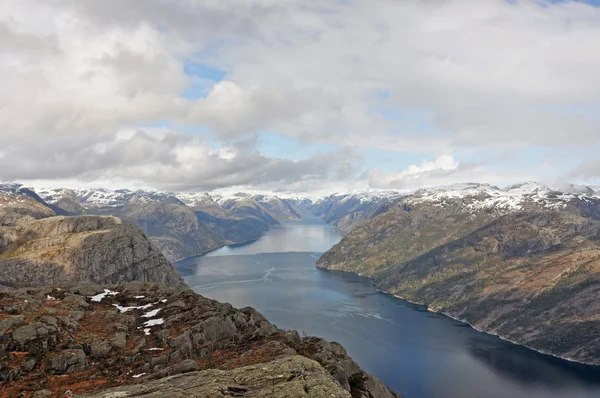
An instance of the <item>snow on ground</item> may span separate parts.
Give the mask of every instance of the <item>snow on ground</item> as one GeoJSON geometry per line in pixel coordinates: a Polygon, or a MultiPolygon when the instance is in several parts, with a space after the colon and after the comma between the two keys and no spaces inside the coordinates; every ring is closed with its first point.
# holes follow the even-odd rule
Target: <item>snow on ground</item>
{"type": "Polygon", "coordinates": [[[160,308],[153,310],[146,313],[141,316],[147,318],[151,318],[155,316],[160,310],[160,308]]]}
{"type": "MultiPolygon", "coordinates": [[[[159,299],[158,301],[139,306],[122,306],[118,304],[111,304],[122,313],[137,310],[145,310],[160,303],[166,303],[168,299],[159,299]]],[[[150,319],[143,322],[143,326],[141,326],[137,329],[142,329],[146,335],[150,335],[151,327],[164,323],[164,318],[159,318],[157,319],[150,319]]],[[[100,302],[106,297],[110,295],[115,295],[120,293],[105,289],[104,292],[90,297],[91,301],[100,302]]],[[[141,318],[154,318],[162,308],[157,308],[141,314],[141,318]]],[[[56,300],[54,297],[48,296],[48,300],[56,300]]],[[[137,299],[145,297],[143,296],[134,296],[137,299]]]]}
{"type": "Polygon", "coordinates": [[[104,292],[96,295],[94,296],[90,296],[91,301],[96,302],[101,302],[106,296],[111,295],[115,295],[119,293],[117,292],[111,291],[108,289],[104,289],[104,292]]]}
{"type": "Polygon", "coordinates": [[[577,199],[585,201],[593,197],[582,194],[575,194],[560,192],[535,182],[528,182],[509,186],[503,189],[487,184],[457,184],[449,186],[423,189],[417,191],[408,198],[414,203],[430,202],[437,206],[443,206],[451,201],[462,200],[466,209],[470,211],[492,210],[506,212],[523,210],[525,205],[530,204],[536,205],[543,209],[556,210],[566,207],[569,202],[577,199]]]}
{"type": "Polygon", "coordinates": [[[164,323],[164,319],[163,318],[160,318],[156,319],[152,319],[145,322],[144,323],[145,326],[149,328],[150,327],[157,325],[160,325],[164,323]]]}
{"type": "Polygon", "coordinates": [[[154,304],[148,304],[141,306],[134,306],[124,307],[117,304],[113,304],[119,311],[119,312],[123,313],[134,310],[139,309],[146,309],[152,306],[154,304]]]}

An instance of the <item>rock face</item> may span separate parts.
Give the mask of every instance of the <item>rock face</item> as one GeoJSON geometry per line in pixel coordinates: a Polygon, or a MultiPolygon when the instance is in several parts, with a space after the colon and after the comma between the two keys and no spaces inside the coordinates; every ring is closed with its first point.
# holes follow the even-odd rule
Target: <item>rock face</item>
{"type": "Polygon", "coordinates": [[[72,217],[56,216],[31,221],[21,219],[19,222],[1,227],[0,264],[0,285],[14,288],[26,286],[44,286],[70,282],[83,281],[98,283],[120,283],[137,280],[158,282],[167,285],[178,285],[184,283],[173,265],[151,244],[138,227],[131,225],[122,225],[119,219],[112,217],[84,216],[72,217]]]}
{"type": "Polygon", "coordinates": [[[162,396],[177,397],[259,396],[288,397],[339,397],[392,398],[398,396],[383,385],[380,380],[362,371],[341,346],[315,337],[301,338],[297,332],[280,330],[252,308],[235,309],[230,305],[207,299],[189,290],[137,282],[119,286],[77,285],[0,292],[0,397],[31,396],[64,396],[66,391],[92,397],[162,396]]]}
{"type": "Polygon", "coordinates": [[[373,278],[381,290],[412,301],[428,305],[431,309],[470,323],[476,328],[551,354],[585,363],[600,365],[600,305],[597,299],[600,289],[600,200],[594,196],[553,191],[538,184],[528,183],[500,190],[490,186],[472,184],[443,190],[424,190],[402,198],[388,210],[357,227],[317,262],[318,267],[353,272],[373,278]]]}

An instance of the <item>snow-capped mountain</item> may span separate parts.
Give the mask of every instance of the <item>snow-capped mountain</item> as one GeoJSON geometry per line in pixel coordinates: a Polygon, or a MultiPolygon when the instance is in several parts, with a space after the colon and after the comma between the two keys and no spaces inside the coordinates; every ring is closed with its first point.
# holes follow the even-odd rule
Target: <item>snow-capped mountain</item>
{"type": "Polygon", "coordinates": [[[536,208],[540,209],[557,210],[564,208],[570,203],[577,201],[585,201],[597,197],[596,191],[589,189],[577,190],[582,193],[565,192],[534,182],[525,182],[508,186],[502,189],[488,184],[459,184],[441,187],[422,189],[407,196],[407,202],[418,203],[428,202],[435,206],[443,206],[451,202],[462,201],[465,210],[472,211],[493,211],[504,212],[517,211],[536,208]]]}
{"type": "Polygon", "coordinates": [[[598,192],[590,186],[572,185],[556,188],[533,182],[525,182],[501,188],[487,184],[468,183],[421,189],[411,192],[369,190],[350,193],[337,193],[314,201],[305,197],[283,197],[268,193],[188,192],[160,192],[147,190],[46,188],[34,191],[19,184],[0,184],[0,194],[4,195],[3,205],[18,204],[20,200],[32,200],[44,204],[58,214],[76,215],[83,214],[113,215],[121,218],[124,222],[137,224],[172,260],[206,251],[221,245],[242,242],[258,238],[270,228],[284,221],[299,218],[309,214],[321,217],[344,233],[399,204],[403,206],[428,205],[432,210],[450,208],[455,212],[476,214],[483,212],[500,215],[513,212],[534,210],[543,211],[563,210],[569,207],[576,207],[580,213],[595,214],[600,201],[598,192]]]}
{"type": "Polygon", "coordinates": [[[305,202],[281,198],[274,195],[261,195],[244,193],[228,194],[197,192],[159,192],[146,190],[108,189],[83,189],[45,188],[38,191],[39,195],[50,205],[70,215],[88,214],[113,215],[121,218],[125,223],[136,223],[171,260],[176,260],[186,256],[197,255],[225,244],[233,244],[257,239],[269,229],[283,221],[300,218],[304,213],[305,202]]]}
{"type": "Polygon", "coordinates": [[[327,222],[335,226],[341,231],[345,233],[366,220],[372,217],[405,195],[405,194],[395,191],[361,191],[353,193],[337,193],[318,200],[310,207],[310,213],[321,217],[327,222]]]}

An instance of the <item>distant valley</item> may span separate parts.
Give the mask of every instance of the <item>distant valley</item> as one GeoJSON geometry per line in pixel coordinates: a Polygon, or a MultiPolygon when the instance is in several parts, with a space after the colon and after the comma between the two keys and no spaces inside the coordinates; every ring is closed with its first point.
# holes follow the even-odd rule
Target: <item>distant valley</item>
{"type": "MultiPolygon", "coordinates": [[[[418,303],[471,324],[476,328],[554,355],[586,363],[600,364],[600,323],[596,298],[600,292],[600,196],[593,187],[571,186],[555,189],[531,182],[501,189],[487,184],[463,184],[404,193],[396,192],[366,192],[331,195],[320,199],[279,197],[274,195],[185,193],[96,189],[47,189],[34,191],[15,183],[1,186],[4,231],[9,231],[16,217],[33,221],[56,215],[118,216],[123,223],[137,225],[155,246],[171,261],[202,254],[219,247],[253,241],[282,222],[310,215],[321,217],[346,236],[320,258],[317,267],[354,273],[373,278],[380,290],[418,303]]],[[[21,244],[21,254],[41,258],[48,255],[23,253],[22,235],[4,232],[1,239],[4,260],[19,254],[14,242],[21,244]]]]}
{"type": "Polygon", "coordinates": [[[306,215],[315,215],[321,217],[344,233],[370,218],[381,208],[392,203],[400,194],[396,192],[350,194],[337,194],[315,200],[305,197],[281,197],[273,195],[238,193],[228,195],[200,192],[171,193],[139,190],[77,189],[58,188],[34,190],[18,184],[0,184],[0,191],[7,195],[34,198],[43,216],[58,215],[94,215],[119,217],[125,224],[136,224],[164,254],[171,261],[202,254],[222,246],[245,243],[258,239],[267,231],[285,221],[299,219],[306,215]]]}

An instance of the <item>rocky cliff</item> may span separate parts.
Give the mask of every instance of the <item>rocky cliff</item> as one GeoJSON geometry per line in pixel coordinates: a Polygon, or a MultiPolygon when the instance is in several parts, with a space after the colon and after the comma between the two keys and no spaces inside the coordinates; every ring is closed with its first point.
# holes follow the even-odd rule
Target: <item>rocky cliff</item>
{"type": "Polygon", "coordinates": [[[351,272],[372,277],[380,289],[411,301],[428,305],[431,310],[442,312],[471,324],[476,328],[557,356],[595,365],[600,365],[600,322],[596,316],[600,309],[597,300],[600,284],[600,200],[594,196],[554,191],[540,185],[529,183],[500,190],[494,187],[474,184],[437,190],[425,190],[404,197],[386,211],[356,228],[317,262],[318,267],[351,272]]]}
{"type": "Polygon", "coordinates": [[[69,282],[86,281],[97,283],[121,283],[135,280],[156,282],[168,285],[178,285],[184,283],[174,266],[148,240],[138,227],[131,225],[122,225],[119,219],[112,217],[86,216],[69,217],[56,216],[35,220],[21,219],[16,223],[0,227],[0,284],[8,287],[45,286],[69,282]]]}
{"type": "Polygon", "coordinates": [[[155,397],[159,396],[180,397],[259,396],[282,397],[341,397],[392,398],[397,396],[383,385],[379,379],[362,371],[339,344],[312,337],[303,338],[297,332],[280,330],[252,308],[235,309],[230,305],[207,299],[189,290],[161,286],[151,283],[132,283],[119,286],[79,285],[0,292],[0,397],[30,396],[43,397],[59,397],[70,394],[98,397],[155,397]]]}

